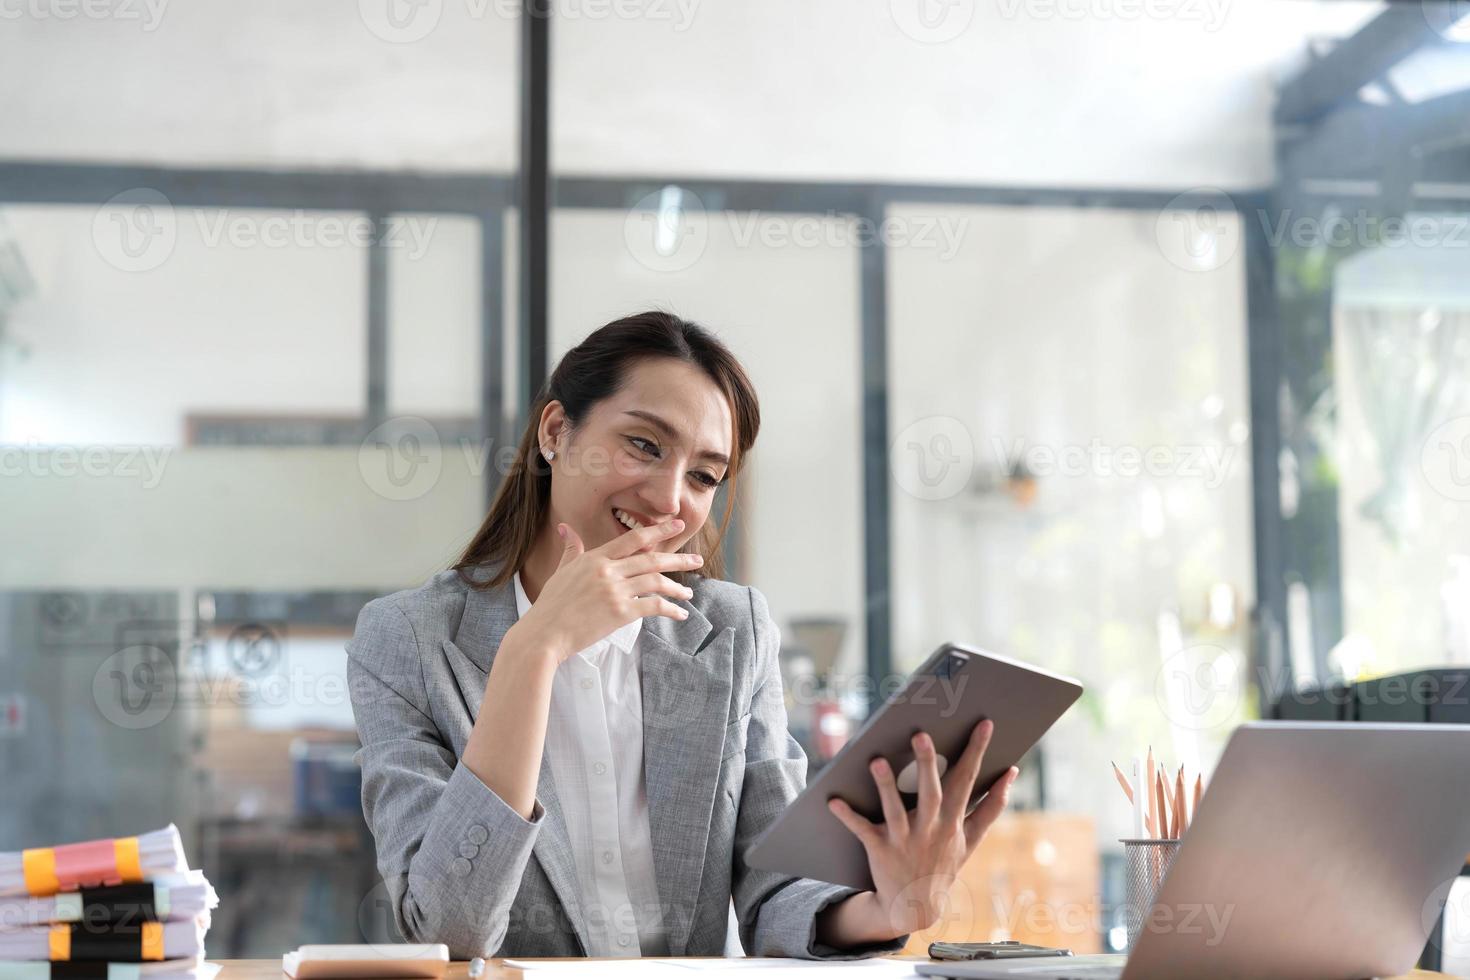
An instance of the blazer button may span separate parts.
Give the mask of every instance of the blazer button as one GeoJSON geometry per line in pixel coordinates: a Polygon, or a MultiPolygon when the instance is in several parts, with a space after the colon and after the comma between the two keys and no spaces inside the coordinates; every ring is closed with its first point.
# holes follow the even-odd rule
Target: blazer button
{"type": "Polygon", "coordinates": [[[462,877],[467,876],[470,872],[472,868],[471,862],[462,857],[457,859],[450,865],[450,870],[455,876],[462,877]]]}
{"type": "Polygon", "coordinates": [[[475,844],[468,841],[462,841],[459,846],[458,851],[461,857],[465,859],[474,859],[478,854],[479,849],[475,844]]]}
{"type": "Polygon", "coordinates": [[[482,845],[488,840],[488,831],[483,825],[475,824],[468,828],[466,835],[467,839],[472,843],[476,845],[482,845]]]}

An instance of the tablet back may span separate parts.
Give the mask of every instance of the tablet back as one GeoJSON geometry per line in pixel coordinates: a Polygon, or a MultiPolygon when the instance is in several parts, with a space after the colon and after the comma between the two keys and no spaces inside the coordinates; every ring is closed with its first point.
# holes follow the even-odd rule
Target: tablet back
{"type": "Polygon", "coordinates": [[[870,890],[873,886],[864,848],[827,808],[827,800],[839,796],[870,820],[882,821],[881,797],[867,765],[879,755],[886,757],[896,774],[907,807],[917,806],[912,736],[926,730],[934,740],[941,770],[958,761],[976,724],[989,717],[996,728],[967,809],[973,809],[990,785],[1022,757],[1082,693],[1080,682],[961,644],[945,644],[912,674],[905,686],[873,713],[847,744],[751,847],[745,859],[750,866],[870,890]]]}

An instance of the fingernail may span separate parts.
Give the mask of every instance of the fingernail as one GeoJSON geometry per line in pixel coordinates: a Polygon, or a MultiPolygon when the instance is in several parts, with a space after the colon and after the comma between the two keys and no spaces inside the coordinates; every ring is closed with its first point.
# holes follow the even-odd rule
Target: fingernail
{"type": "Polygon", "coordinates": [[[870,771],[875,775],[881,775],[884,767],[882,759],[878,759],[870,763],[870,771]]]}
{"type": "Polygon", "coordinates": [[[557,532],[560,538],[565,538],[565,534],[564,525],[558,523],[557,528],[557,532]]]}
{"type": "Polygon", "coordinates": [[[684,528],[684,522],[680,519],[674,518],[670,523],[673,529],[678,530],[684,528]]]}

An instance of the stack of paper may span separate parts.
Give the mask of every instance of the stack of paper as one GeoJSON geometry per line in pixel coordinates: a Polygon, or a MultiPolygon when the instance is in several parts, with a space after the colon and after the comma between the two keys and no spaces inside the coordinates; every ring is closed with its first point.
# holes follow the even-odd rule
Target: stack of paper
{"type": "Polygon", "coordinates": [[[118,980],[213,980],[222,968],[216,964],[207,963],[201,957],[191,960],[171,960],[142,963],[115,963],[69,964],[53,968],[51,962],[0,962],[0,980],[118,980]]]}
{"type": "Polygon", "coordinates": [[[205,936],[210,923],[210,911],[218,905],[216,893],[200,871],[188,869],[176,826],[133,837],[99,840],[0,854],[0,980],[57,980],[84,975],[91,980],[208,980],[215,973],[203,961],[205,936]]]}

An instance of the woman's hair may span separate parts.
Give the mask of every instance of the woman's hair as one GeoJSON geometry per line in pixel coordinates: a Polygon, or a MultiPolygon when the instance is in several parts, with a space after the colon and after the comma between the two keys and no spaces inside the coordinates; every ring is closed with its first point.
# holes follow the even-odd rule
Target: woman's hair
{"type": "MultiPolygon", "coordinates": [[[[703,555],[702,576],[721,579],[725,571],[721,548],[736,498],[736,477],[759,431],[760,415],[757,397],[750,379],[729,349],[707,329],[663,311],[650,311],[622,318],[599,328],[563,356],[534,401],[510,471],[499,488],[487,516],[453,567],[470,587],[489,590],[508,582],[528,557],[550,509],[551,469],[540,453],[538,427],[545,408],[552,400],[561,402],[570,430],[575,430],[598,403],[622,390],[632,364],[644,359],[671,358],[700,367],[723,392],[731,408],[734,429],[730,463],[726,475],[726,506],[718,529],[707,524],[680,550],[703,555]],[[492,578],[471,577],[470,571],[491,561],[501,561],[492,578]]],[[[687,573],[671,572],[669,576],[683,583],[687,573]]]]}

